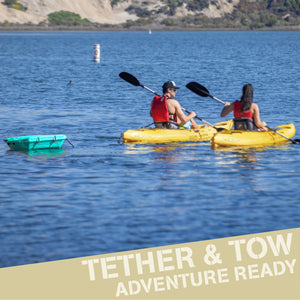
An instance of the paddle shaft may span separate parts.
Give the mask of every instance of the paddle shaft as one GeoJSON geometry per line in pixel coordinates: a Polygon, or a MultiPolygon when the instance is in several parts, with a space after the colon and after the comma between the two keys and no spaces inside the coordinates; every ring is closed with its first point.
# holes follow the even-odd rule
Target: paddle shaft
{"type": "Polygon", "coordinates": [[[295,139],[295,140],[289,138],[284,135],[276,130],[277,129],[273,129],[267,126],[266,127],[266,128],[272,131],[273,131],[281,136],[286,139],[290,141],[294,144],[299,144],[300,142],[300,140],[299,139],[295,139]]]}
{"type": "MultiPolygon", "coordinates": [[[[220,129],[216,127],[212,124],[204,120],[197,116],[194,117],[206,124],[216,129],[216,130],[220,129]]],[[[190,112],[182,107],[181,107],[183,111],[184,111],[189,114],[190,112]]]]}
{"type": "Polygon", "coordinates": [[[158,94],[157,93],[146,86],[142,85],[140,85],[141,87],[149,91],[157,96],[161,96],[158,94]]]}
{"type": "Polygon", "coordinates": [[[225,104],[225,102],[211,95],[208,95],[208,96],[217,101],[223,104],[224,106],[225,104]]]}

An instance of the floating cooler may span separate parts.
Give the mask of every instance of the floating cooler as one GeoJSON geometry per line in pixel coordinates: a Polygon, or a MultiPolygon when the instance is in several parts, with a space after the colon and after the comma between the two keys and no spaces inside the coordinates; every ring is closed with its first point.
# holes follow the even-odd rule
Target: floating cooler
{"type": "Polygon", "coordinates": [[[61,135],[40,135],[26,136],[14,137],[10,137],[4,140],[11,149],[14,150],[28,151],[32,150],[49,149],[60,149],[62,145],[67,138],[65,135],[59,134],[61,135]]]}

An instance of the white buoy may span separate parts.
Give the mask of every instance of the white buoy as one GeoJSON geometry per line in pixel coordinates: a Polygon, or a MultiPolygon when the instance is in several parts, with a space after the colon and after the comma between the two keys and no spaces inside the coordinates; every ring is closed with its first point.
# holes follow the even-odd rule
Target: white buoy
{"type": "Polygon", "coordinates": [[[100,61],[100,44],[96,44],[92,45],[94,46],[94,61],[99,63],[100,61]]]}

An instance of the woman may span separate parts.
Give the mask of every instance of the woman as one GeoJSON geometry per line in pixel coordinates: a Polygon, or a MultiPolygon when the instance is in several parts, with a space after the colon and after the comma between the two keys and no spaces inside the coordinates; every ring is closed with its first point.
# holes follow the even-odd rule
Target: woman
{"type": "Polygon", "coordinates": [[[221,118],[233,111],[234,113],[234,121],[235,129],[238,130],[267,131],[266,126],[267,126],[266,122],[262,121],[261,122],[259,109],[257,104],[253,102],[253,87],[250,83],[243,85],[243,93],[240,100],[236,100],[235,102],[231,103],[226,102],[222,111],[221,112],[221,118]]]}

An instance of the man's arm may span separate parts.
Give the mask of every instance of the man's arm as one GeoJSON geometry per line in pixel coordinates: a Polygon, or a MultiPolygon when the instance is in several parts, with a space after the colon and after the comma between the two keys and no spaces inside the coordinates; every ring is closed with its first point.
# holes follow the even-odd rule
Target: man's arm
{"type": "Polygon", "coordinates": [[[191,120],[192,118],[196,117],[196,113],[194,112],[193,111],[188,114],[188,116],[185,115],[178,101],[174,99],[172,99],[174,105],[175,111],[176,114],[179,120],[183,123],[185,123],[191,120]]]}

